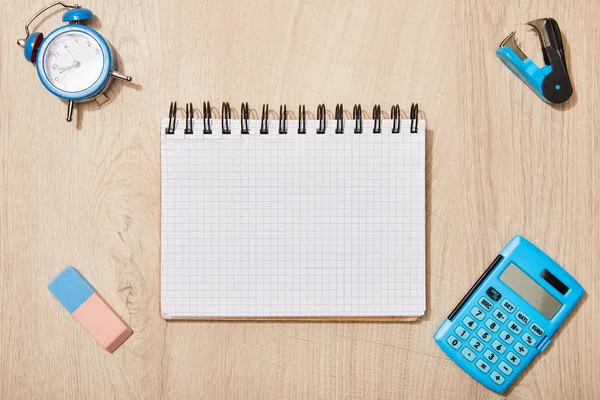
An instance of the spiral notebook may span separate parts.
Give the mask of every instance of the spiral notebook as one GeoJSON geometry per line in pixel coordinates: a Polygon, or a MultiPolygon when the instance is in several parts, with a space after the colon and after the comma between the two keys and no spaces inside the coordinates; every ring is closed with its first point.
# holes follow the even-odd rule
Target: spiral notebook
{"type": "Polygon", "coordinates": [[[224,102],[219,112],[206,103],[197,111],[188,103],[184,112],[173,102],[168,116],[161,122],[161,170],[162,192],[161,232],[161,314],[166,319],[334,319],[413,320],[423,315],[425,308],[425,121],[418,118],[418,108],[413,104],[409,118],[402,118],[403,111],[395,105],[386,119],[377,105],[370,116],[357,105],[350,114],[339,104],[333,113],[320,104],[313,120],[302,106],[294,116],[282,106],[276,114],[263,105],[261,112],[254,112],[245,104],[237,111],[224,102]]]}

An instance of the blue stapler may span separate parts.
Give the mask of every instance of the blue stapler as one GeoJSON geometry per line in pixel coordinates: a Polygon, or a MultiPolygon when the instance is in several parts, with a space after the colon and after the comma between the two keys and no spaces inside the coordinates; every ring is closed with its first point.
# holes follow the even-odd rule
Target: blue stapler
{"type": "Polygon", "coordinates": [[[528,58],[516,44],[514,31],[503,40],[496,52],[501,61],[516,75],[524,82],[542,99],[547,102],[556,104],[566,102],[571,96],[573,91],[568,72],[565,58],[561,33],[557,22],[551,18],[541,18],[526,23],[534,28],[539,35],[545,64],[541,69],[532,60],[528,58]]]}

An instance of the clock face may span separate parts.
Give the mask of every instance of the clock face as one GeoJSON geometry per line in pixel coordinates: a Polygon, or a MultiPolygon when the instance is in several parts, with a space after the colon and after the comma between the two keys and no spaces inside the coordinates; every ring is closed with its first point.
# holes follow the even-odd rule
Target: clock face
{"type": "Polygon", "coordinates": [[[100,79],[106,62],[106,57],[98,41],[86,32],[74,30],[58,34],[47,46],[43,61],[43,69],[50,83],[58,89],[65,92],[74,93],[88,89],[100,79]]]}

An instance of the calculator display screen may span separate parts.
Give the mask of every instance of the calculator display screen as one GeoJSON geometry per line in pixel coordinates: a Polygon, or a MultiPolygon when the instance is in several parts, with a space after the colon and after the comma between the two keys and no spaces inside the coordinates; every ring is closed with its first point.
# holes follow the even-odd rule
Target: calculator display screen
{"type": "Polygon", "coordinates": [[[547,318],[551,319],[560,308],[562,304],[554,297],[519,268],[515,264],[511,263],[500,276],[500,279],[538,311],[547,318]]]}

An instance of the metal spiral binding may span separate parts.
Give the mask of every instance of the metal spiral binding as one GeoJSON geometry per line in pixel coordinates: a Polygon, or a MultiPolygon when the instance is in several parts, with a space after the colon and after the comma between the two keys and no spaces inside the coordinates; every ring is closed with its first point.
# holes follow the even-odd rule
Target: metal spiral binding
{"type": "Polygon", "coordinates": [[[279,134],[287,134],[287,106],[285,105],[282,107],[280,104],[279,117],[279,134]]]}
{"type": "Polygon", "coordinates": [[[376,134],[380,134],[381,132],[381,109],[380,105],[375,105],[373,109],[373,113],[372,116],[374,120],[374,124],[373,133],[376,134]]]}
{"type": "Polygon", "coordinates": [[[344,133],[344,129],[343,108],[343,104],[337,104],[336,107],[335,114],[336,122],[336,126],[335,133],[338,134],[342,134],[344,133]]]}
{"type": "Polygon", "coordinates": [[[230,106],[228,102],[223,102],[222,106],[221,121],[222,130],[222,134],[231,134],[230,123],[231,115],[231,111],[230,106]]]}
{"type": "Polygon", "coordinates": [[[418,114],[419,110],[418,107],[418,103],[414,103],[411,105],[410,118],[411,122],[410,131],[412,133],[418,133],[418,114]]]}
{"type": "Polygon", "coordinates": [[[400,114],[400,110],[399,105],[393,105],[391,109],[391,117],[393,121],[393,124],[391,133],[395,134],[400,133],[400,120],[401,122],[400,114]]]}
{"type": "Polygon", "coordinates": [[[186,103],[186,112],[185,127],[184,134],[193,134],[193,119],[194,111],[192,103],[186,103]]]}
{"type": "Polygon", "coordinates": [[[317,107],[317,118],[319,121],[319,126],[317,129],[316,133],[319,134],[324,134],[326,130],[327,123],[327,119],[325,106],[326,105],[322,104],[317,107]]]}
{"type": "Polygon", "coordinates": [[[211,109],[210,102],[204,102],[203,105],[203,134],[212,134],[211,121],[211,109]]]}
{"type": "Polygon", "coordinates": [[[306,134],[306,117],[305,106],[304,105],[300,106],[299,105],[298,120],[298,134],[306,134]]]}
{"type": "Polygon", "coordinates": [[[363,130],[362,108],[360,104],[356,105],[354,105],[353,110],[353,117],[351,117],[355,120],[355,124],[354,133],[357,134],[362,134],[363,130]]]}
{"type": "Polygon", "coordinates": [[[269,133],[268,128],[268,115],[269,111],[268,104],[263,104],[262,110],[260,134],[267,134],[269,133]]]}
{"type": "Polygon", "coordinates": [[[165,129],[165,134],[171,134],[171,135],[175,133],[176,114],[177,110],[177,102],[171,102],[170,106],[169,115],[168,127],[166,128],[165,129]]]}
{"type": "Polygon", "coordinates": [[[249,134],[248,122],[249,116],[249,112],[248,103],[247,102],[241,104],[241,114],[240,118],[241,128],[241,134],[249,134]]]}

